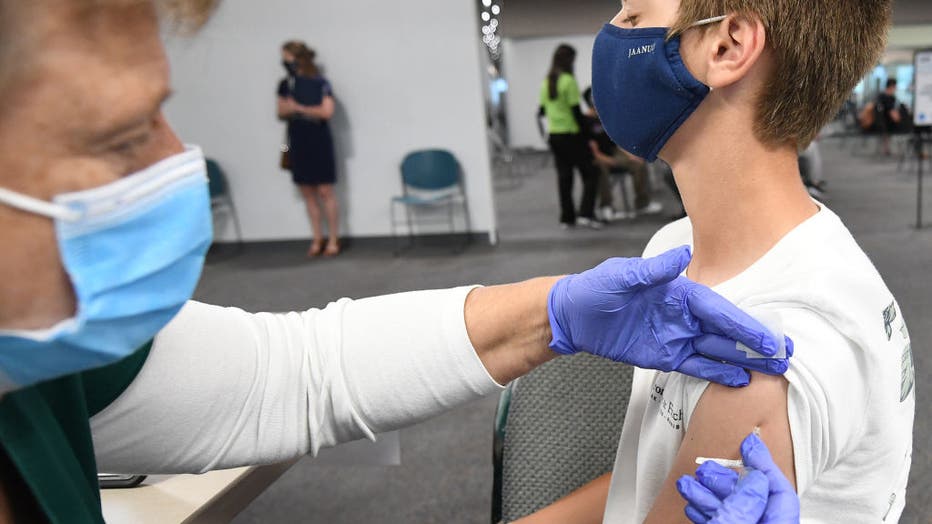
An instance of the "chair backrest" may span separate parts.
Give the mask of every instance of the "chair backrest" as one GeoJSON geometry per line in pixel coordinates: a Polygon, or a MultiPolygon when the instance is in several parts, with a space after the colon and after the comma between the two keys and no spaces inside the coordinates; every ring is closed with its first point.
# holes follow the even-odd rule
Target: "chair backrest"
{"type": "Polygon", "coordinates": [[[452,188],[460,183],[460,166],[453,154],[448,151],[434,149],[413,152],[407,155],[404,159],[401,166],[401,176],[405,186],[419,190],[434,191],[452,188]]]}
{"type": "Polygon", "coordinates": [[[504,438],[502,477],[502,520],[511,522],[547,506],[592,480],[612,470],[630,395],[634,368],[589,355],[581,354],[552,361],[519,380],[512,392],[504,438]]]}
{"type": "Polygon", "coordinates": [[[228,190],[228,186],[225,175],[217,162],[212,159],[206,159],[207,174],[209,183],[209,190],[210,198],[213,199],[225,195],[228,190]]]}

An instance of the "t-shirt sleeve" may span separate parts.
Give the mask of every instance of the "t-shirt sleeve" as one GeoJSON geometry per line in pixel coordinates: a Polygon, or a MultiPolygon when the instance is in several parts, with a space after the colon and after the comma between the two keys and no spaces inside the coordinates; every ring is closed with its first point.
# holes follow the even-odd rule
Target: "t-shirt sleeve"
{"type": "Polygon", "coordinates": [[[322,82],[322,98],[328,97],[333,97],[334,95],[331,83],[327,80],[325,78],[322,82]]]}
{"type": "Polygon", "coordinates": [[[286,97],[290,95],[290,91],[287,79],[282,79],[278,85],[277,94],[280,97],[286,97]]]}
{"type": "Polygon", "coordinates": [[[803,494],[818,476],[844,457],[849,447],[857,442],[868,407],[870,394],[869,371],[865,367],[869,361],[860,357],[860,349],[816,313],[801,309],[782,309],[779,315],[786,335],[793,339],[795,352],[786,376],[789,383],[788,396],[788,411],[793,444],[798,492],[803,494]]]}

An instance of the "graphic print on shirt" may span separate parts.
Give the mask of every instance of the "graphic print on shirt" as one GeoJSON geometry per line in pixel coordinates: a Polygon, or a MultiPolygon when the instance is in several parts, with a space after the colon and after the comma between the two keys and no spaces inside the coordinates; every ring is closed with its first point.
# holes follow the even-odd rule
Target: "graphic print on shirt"
{"type": "Polygon", "coordinates": [[[896,320],[897,316],[896,302],[894,300],[883,312],[884,328],[889,342],[892,338],[893,334],[893,322],[896,320]]]}
{"type": "Polygon", "coordinates": [[[664,394],[668,375],[658,373],[653,383],[650,397],[651,401],[656,403],[661,417],[669,424],[671,428],[678,431],[682,429],[684,415],[683,410],[683,406],[671,399],[665,399],[664,394]]]}
{"type": "Polygon", "coordinates": [[[901,355],[901,380],[900,403],[905,402],[913,390],[915,381],[915,372],[912,355],[911,346],[911,339],[904,319],[900,313],[898,304],[894,300],[883,312],[884,329],[888,340],[892,341],[894,334],[894,324],[898,322],[898,326],[897,330],[902,338],[904,343],[901,355]]]}

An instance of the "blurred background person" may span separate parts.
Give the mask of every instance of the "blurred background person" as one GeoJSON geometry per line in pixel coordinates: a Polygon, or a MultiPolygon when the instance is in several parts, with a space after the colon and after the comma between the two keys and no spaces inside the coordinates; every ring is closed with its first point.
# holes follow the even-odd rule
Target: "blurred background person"
{"type": "MultiPolygon", "coordinates": [[[[540,88],[540,106],[537,121],[546,116],[549,133],[549,145],[554,157],[558,176],[558,184],[561,212],[560,225],[565,228],[579,226],[600,229],[602,224],[595,217],[596,194],[598,189],[598,172],[593,164],[593,157],[589,149],[584,118],[580,108],[580,90],[574,74],[576,50],[567,44],[561,44],[554,53],[550,72],[540,88]],[[580,207],[577,213],[573,200],[574,170],[578,170],[582,179],[583,189],[580,207]]],[[[541,125],[541,135],[545,134],[541,125]]]]}
{"type": "Polygon", "coordinates": [[[331,85],[321,74],[315,60],[317,54],[301,41],[288,41],[281,48],[282,60],[288,75],[278,85],[277,116],[287,122],[288,154],[287,166],[304,199],[312,227],[313,239],[307,254],[312,258],[320,255],[333,256],[340,254],[339,233],[339,204],[335,195],[336,167],[333,139],[328,121],[333,117],[335,106],[331,85]],[[325,246],[323,232],[321,207],[326,215],[329,232],[325,246]]]}
{"type": "Polygon", "coordinates": [[[598,185],[599,207],[603,220],[610,221],[616,219],[633,218],[639,215],[660,213],[663,209],[661,203],[651,200],[648,176],[648,167],[645,161],[619,148],[606,133],[594,105],[591,86],[582,94],[589,110],[585,116],[586,130],[591,138],[589,146],[599,173],[598,185]],[[622,202],[624,210],[617,210],[613,203],[613,191],[615,183],[625,184],[623,177],[627,173],[631,175],[635,192],[634,209],[629,211],[629,202],[622,202]]]}
{"type": "Polygon", "coordinates": [[[899,110],[896,95],[897,85],[897,80],[892,78],[887,80],[885,90],[878,95],[876,101],[876,110],[878,117],[877,121],[882,135],[882,154],[886,156],[891,156],[891,134],[895,132],[902,121],[902,116],[899,110]]]}

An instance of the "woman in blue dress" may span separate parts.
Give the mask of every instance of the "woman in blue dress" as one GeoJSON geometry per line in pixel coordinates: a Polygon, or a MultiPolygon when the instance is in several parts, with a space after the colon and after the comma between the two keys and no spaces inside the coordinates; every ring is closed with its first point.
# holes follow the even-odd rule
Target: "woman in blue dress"
{"type": "Polygon", "coordinates": [[[333,140],[329,124],[334,112],[335,104],[330,84],[321,74],[315,62],[315,52],[299,41],[289,41],[282,46],[282,60],[288,74],[278,85],[277,115],[281,119],[287,121],[288,127],[289,167],[294,182],[300,190],[305,201],[313,232],[313,238],[308,253],[308,257],[338,255],[340,251],[339,236],[339,206],[334,190],[336,179],[336,167],[333,140]],[[325,246],[322,224],[322,214],[326,215],[329,232],[325,246]]]}

